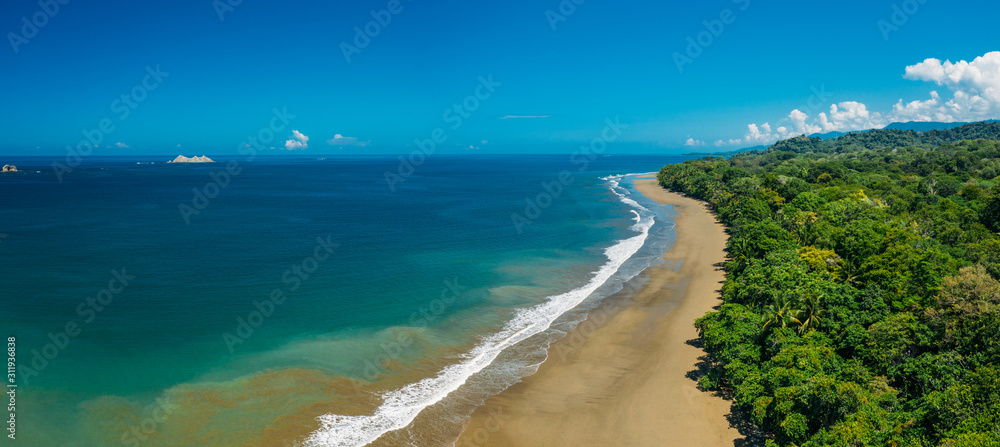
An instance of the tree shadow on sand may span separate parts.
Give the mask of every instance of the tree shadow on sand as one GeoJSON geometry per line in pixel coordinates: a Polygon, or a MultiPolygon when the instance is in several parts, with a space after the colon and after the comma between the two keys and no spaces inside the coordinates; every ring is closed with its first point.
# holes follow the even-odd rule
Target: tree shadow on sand
{"type": "MultiPolygon", "coordinates": [[[[725,386],[717,390],[706,390],[699,385],[696,387],[703,392],[709,393],[730,402],[730,412],[725,416],[731,427],[737,429],[743,438],[734,441],[734,447],[763,447],[768,438],[752,421],[749,415],[736,408],[733,402],[733,390],[725,386]]],[[[686,377],[697,384],[700,378],[706,376],[715,364],[707,354],[700,357],[693,370],[686,373],[686,377]]],[[[704,350],[704,341],[698,338],[686,341],[686,344],[704,350]]]]}

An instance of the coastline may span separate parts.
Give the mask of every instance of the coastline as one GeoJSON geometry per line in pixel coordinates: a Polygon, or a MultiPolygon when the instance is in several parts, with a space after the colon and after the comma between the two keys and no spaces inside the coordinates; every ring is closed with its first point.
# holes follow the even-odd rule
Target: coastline
{"type": "Polygon", "coordinates": [[[731,403],[716,395],[698,390],[695,378],[703,352],[694,342],[698,337],[693,321],[722,303],[718,292],[725,275],[717,265],[725,260],[726,231],[702,202],[669,192],[650,179],[636,179],[636,187],[644,196],[676,210],[676,243],[663,256],[664,262],[643,272],[649,281],[627,302],[612,300],[591,312],[590,318],[549,348],[549,358],[532,375],[490,399],[475,412],[455,446],[545,446],[613,445],[647,446],[708,446],[731,445],[742,436],[727,419],[731,403]]]}

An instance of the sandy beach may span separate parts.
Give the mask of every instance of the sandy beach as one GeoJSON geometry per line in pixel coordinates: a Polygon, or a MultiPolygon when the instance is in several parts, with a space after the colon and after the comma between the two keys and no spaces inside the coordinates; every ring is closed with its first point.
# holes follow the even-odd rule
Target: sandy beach
{"type": "Polygon", "coordinates": [[[685,446],[731,446],[741,435],[727,420],[731,403],[715,395],[697,390],[695,378],[703,352],[698,346],[694,321],[722,302],[718,293],[725,276],[717,265],[724,261],[727,234],[703,203],[668,191],[649,178],[635,182],[640,193],[677,210],[677,242],[664,256],[664,263],[644,271],[648,279],[643,289],[627,300],[611,300],[591,313],[589,319],[549,349],[549,357],[536,373],[489,400],[476,411],[456,446],[685,446]]]}

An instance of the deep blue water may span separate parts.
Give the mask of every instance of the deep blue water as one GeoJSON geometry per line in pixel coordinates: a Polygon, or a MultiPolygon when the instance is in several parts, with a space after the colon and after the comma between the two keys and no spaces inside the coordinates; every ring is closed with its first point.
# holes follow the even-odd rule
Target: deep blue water
{"type": "Polygon", "coordinates": [[[161,423],[142,445],[169,445],[197,439],[200,445],[238,445],[246,440],[207,433],[214,427],[254,439],[282,413],[305,412],[331,390],[315,390],[279,404],[256,395],[206,410],[206,397],[194,398],[190,391],[239,394],[248,377],[261,379],[254,387],[272,386],[261,373],[293,370],[375,383],[404,373],[409,365],[447,365],[455,355],[506,324],[515,311],[585,284],[608,259],[604,249],[636,234],[633,209],[610,189],[606,176],[655,171],[680,157],[600,157],[582,168],[567,156],[431,156],[403,181],[390,187],[385,172],[399,173],[396,157],[262,158],[238,161],[240,171],[217,189],[214,180],[226,168],[224,156],[212,164],[164,164],[169,157],[130,159],[93,157],[59,181],[46,158],[8,159],[24,172],[0,175],[0,259],[3,310],[0,321],[4,337],[16,336],[21,375],[19,422],[25,445],[101,445],[122,435],[120,428],[158,396],[183,396],[213,419],[200,430],[161,423]],[[392,352],[396,367],[373,366],[367,359],[381,359],[399,330],[411,330],[416,341],[392,352]],[[242,327],[258,307],[270,315],[242,327]],[[283,299],[272,309],[266,304],[276,289],[283,299]],[[79,335],[63,337],[67,323],[76,324],[79,335]],[[260,425],[248,430],[236,421],[255,421],[260,425]],[[203,201],[196,190],[213,197],[203,201]]]}

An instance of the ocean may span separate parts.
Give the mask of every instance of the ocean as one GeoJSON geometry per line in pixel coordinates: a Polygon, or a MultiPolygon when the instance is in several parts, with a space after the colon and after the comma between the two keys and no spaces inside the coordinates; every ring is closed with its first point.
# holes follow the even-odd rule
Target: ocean
{"type": "Polygon", "coordinates": [[[567,156],[432,155],[414,165],[391,156],[259,157],[252,161],[215,156],[216,164],[166,164],[173,157],[91,158],[58,177],[50,166],[57,158],[25,157],[5,159],[23,172],[0,175],[0,336],[16,338],[16,441],[23,446],[267,446],[452,445],[472,409],[537,368],[549,345],[586,317],[586,310],[641,279],[640,272],[657,260],[673,241],[672,210],[650,202],[635,191],[630,174],[649,173],[686,158],[667,156],[607,156],[583,160],[567,156]]]}

